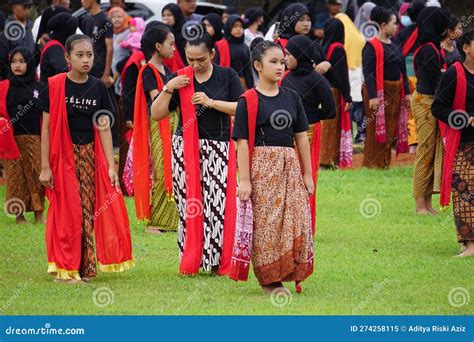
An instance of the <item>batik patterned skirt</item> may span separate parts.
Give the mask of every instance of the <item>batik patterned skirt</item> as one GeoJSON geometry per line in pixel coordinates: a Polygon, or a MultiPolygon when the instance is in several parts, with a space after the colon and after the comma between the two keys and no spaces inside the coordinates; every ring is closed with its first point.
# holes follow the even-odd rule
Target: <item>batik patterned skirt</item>
{"type": "Polygon", "coordinates": [[[336,108],[336,117],[332,119],[321,121],[321,138],[320,165],[335,167],[337,167],[339,163],[340,151],[341,129],[341,95],[339,90],[335,88],[331,88],[336,108]]]}
{"type": "MultiPolygon", "coordinates": [[[[164,185],[164,174],[163,151],[163,146],[158,122],[150,119],[150,129],[151,151],[153,181],[151,199],[151,215],[149,225],[166,231],[177,231],[179,216],[176,204],[173,196],[169,197],[165,192],[164,185]]],[[[171,112],[169,116],[172,135],[176,128],[178,120],[178,116],[176,112],[171,112]]]]}
{"type": "MultiPolygon", "coordinates": [[[[218,266],[220,262],[223,242],[223,235],[227,182],[227,167],[229,152],[229,142],[219,141],[204,139],[199,140],[200,163],[202,196],[203,203],[189,203],[196,208],[189,209],[191,212],[202,209],[204,222],[204,236],[201,266],[203,270],[210,271],[213,266],[218,266]]],[[[186,235],[186,180],[183,151],[183,139],[181,136],[173,135],[173,189],[179,213],[178,238],[178,244],[180,256],[183,254],[186,235]]]]}
{"type": "Polygon", "coordinates": [[[44,189],[40,183],[39,178],[41,171],[41,147],[40,136],[36,135],[17,135],[14,138],[22,156],[17,160],[5,160],[6,190],[6,211],[10,214],[18,216],[26,212],[42,212],[44,209],[44,189]]]}
{"type": "Polygon", "coordinates": [[[474,241],[474,142],[472,143],[464,143],[460,144],[455,160],[453,171],[452,187],[453,195],[453,211],[458,240],[461,243],[465,243],[468,241],[474,241]]]}
{"type": "Polygon", "coordinates": [[[255,275],[261,285],[267,285],[275,282],[292,281],[301,281],[308,277],[312,270],[312,238],[308,194],[304,184],[297,154],[295,149],[287,147],[255,147],[253,154],[251,173],[252,193],[252,200],[254,219],[252,254],[252,262],[255,275]]]}

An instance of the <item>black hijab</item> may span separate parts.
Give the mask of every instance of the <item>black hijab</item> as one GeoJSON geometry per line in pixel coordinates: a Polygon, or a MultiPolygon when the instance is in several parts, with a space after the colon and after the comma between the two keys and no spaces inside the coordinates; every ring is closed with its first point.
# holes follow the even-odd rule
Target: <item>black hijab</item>
{"type": "Polygon", "coordinates": [[[440,47],[440,43],[442,39],[442,35],[449,26],[450,15],[446,10],[436,7],[425,7],[420,13],[417,20],[418,26],[419,26],[420,44],[429,43],[429,42],[433,43],[438,47],[440,47]]]}
{"type": "Polygon", "coordinates": [[[291,71],[299,75],[305,75],[313,71],[313,64],[315,59],[314,52],[314,48],[313,43],[310,38],[304,35],[295,35],[289,39],[286,48],[289,52],[297,61],[298,65],[296,69],[291,71]]]}
{"type": "Polygon", "coordinates": [[[41,18],[40,25],[38,30],[37,41],[41,38],[44,33],[48,33],[48,29],[47,27],[50,21],[53,18],[57,15],[61,13],[71,13],[71,9],[60,6],[51,6],[46,8],[44,12],[42,13],[41,18]]]}
{"type": "Polygon", "coordinates": [[[324,30],[324,37],[322,43],[322,47],[327,54],[330,45],[337,42],[344,44],[344,38],[345,40],[344,31],[344,25],[339,19],[331,18],[325,21],[323,26],[324,30]]]}
{"type": "Polygon", "coordinates": [[[18,86],[22,86],[26,85],[36,81],[36,72],[35,61],[31,52],[27,48],[20,46],[13,49],[10,54],[9,61],[9,79],[12,84],[18,86]],[[13,58],[16,53],[20,53],[27,62],[27,68],[25,74],[21,76],[14,76],[11,70],[11,65],[13,58]]]}
{"type": "Polygon", "coordinates": [[[300,3],[295,3],[290,5],[286,8],[283,11],[280,19],[279,34],[281,38],[289,39],[295,35],[297,35],[295,28],[296,24],[303,15],[306,14],[310,15],[308,8],[304,4],[300,3]]]}
{"type": "Polygon", "coordinates": [[[67,12],[63,12],[56,15],[49,21],[47,27],[47,31],[52,39],[58,40],[61,44],[65,45],[67,38],[76,33],[78,25],[78,19],[67,12]]]}
{"type": "Polygon", "coordinates": [[[244,34],[239,38],[234,37],[231,35],[231,31],[233,26],[235,22],[239,21],[244,25],[243,21],[240,17],[240,16],[236,14],[231,14],[228,18],[224,27],[224,35],[227,40],[232,43],[239,44],[243,44],[245,39],[245,35],[244,34]]]}
{"type": "Polygon", "coordinates": [[[162,14],[164,10],[169,10],[172,14],[174,18],[175,22],[173,26],[171,28],[176,40],[177,40],[183,37],[182,33],[182,29],[186,21],[185,17],[182,11],[179,6],[173,3],[170,3],[163,7],[162,14]]]}
{"type": "Polygon", "coordinates": [[[203,19],[203,21],[207,19],[213,28],[215,33],[213,37],[212,37],[215,43],[223,38],[223,32],[222,34],[223,26],[224,26],[221,17],[216,13],[211,13],[206,15],[203,19]]]}

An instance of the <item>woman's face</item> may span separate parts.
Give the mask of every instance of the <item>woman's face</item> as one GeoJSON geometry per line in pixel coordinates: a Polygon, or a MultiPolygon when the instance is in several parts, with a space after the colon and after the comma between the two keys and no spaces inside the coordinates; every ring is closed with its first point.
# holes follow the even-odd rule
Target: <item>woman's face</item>
{"type": "Polygon", "coordinates": [[[70,53],[66,55],[66,60],[70,63],[71,69],[79,73],[83,74],[87,74],[91,69],[94,62],[94,56],[92,44],[86,40],[81,40],[73,43],[72,49],[70,53]]]}
{"type": "Polygon", "coordinates": [[[389,38],[395,36],[398,28],[397,21],[397,17],[393,14],[392,14],[388,23],[383,23],[381,27],[381,28],[389,38]]]}
{"type": "Polygon", "coordinates": [[[204,44],[201,44],[197,46],[186,44],[185,52],[188,63],[193,69],[195,73],[203,73],[207,71],[211,66],[212,61],[213,53],[209,52],[204,44]]]}
{"type": "Polygon", "coordinates": [[[270,82],[275,83],[281,80],[283,74],[285,69],[285,58],[282,50],[276,47],[272,47],[265,51],[262,57],[262,62],[255,62],[255,67],[259,73],[259,77],[265,79],[270,82]]]}
{"type": "Polygon", "coordinates": [[[206,18],[203,22],[204,25],[208,34],[212,37],[215,35],[215,31],[213,27],[209,21],[206,18]]]}
{"type": "Polygon", "coordinates": [[[166,39],[162,44],[157,42],[156,47],[156,48],[161,57],[166,59],[171,58],[173,57],[175,40],[173,33],[169,32],[166,39]]]}
{"type": "Polygon", "coordinates": [[[285,59],[287,67],[291,70],[295,70],[296,69],[298,64],[296,58],[292,55],[291,54],[288,50],[286,50],[285,59]]]}
{"type": "Polygon", "coordinates": [[[450,38],[453,40],[457,40],[458,39],[462,36],[463,32],[462,25],[461,23],[458,23],[455,28],[454,30],[450,30],[449,33],[450,38]]]}
{"type": "Polygon", "coordinates": [[[165,9],[162,13],[162,20],[165,24],[170,26],[174,26],[175,23],[175,19],[173,15],[170,10],[165,9]]]}
{"type": "Polygon", "coordinates": [[[25,74],[27,70],[27,62],[21,53],[18,52],[13,55],[11,63],[11,72],[16,76],[21,76],[25,74]]]}
{"type": "Polygon", "coordinates": [[[114,11],[111,15],[111,18],[114,28],[121,28],[123,27],[125,23],[125,19],[126,19],[123,13],[123,12],[118,11],[114,11]]]}
{"type": "Polygon", "coordinates": [[[295,27],[295,31],[297,34],[301,34],[306,35],[309,33],[311,26],[311,20],[309,15],[308,14],[304,14],[296,23],[295,27]]]}
{"type": "Polygon", "coordinates": [[[239,38],[243,36],[244,32],[244,30],[242,22],[239,20],[237,20],[233,25],[231,31],[231,35],[236,38],[239,38]]]}

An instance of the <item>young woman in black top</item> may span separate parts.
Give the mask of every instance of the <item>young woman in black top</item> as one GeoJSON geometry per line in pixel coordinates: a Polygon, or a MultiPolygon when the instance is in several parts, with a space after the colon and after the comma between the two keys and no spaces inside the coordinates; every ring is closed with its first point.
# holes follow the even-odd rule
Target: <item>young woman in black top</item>
{"type": "Polygon", "coordinates": [[[413,182],[413,197],[416,202],[416,212],[420,214],[438,214],[432,206],[432,195],[440,192],[441,182],[443,152],[442,139],[438,122],[431,112],[431,106],[434,99],[434,95],[444,68],[445,61],[440,51],[440,43],[449,25],[449,15],[444,9],[433,7],[427,7],[420,12],[418,23],[420,31],[420,44],[414,55],[414,66],[417,79],[416,90],[413,94],[412,110],[415,120],[417,130],[418,144],[414,169],[413,182]]]}
{"type": "Polygon", "coordinates": [[[364,150],[364,157],[363,166],[371,168],[390,168],[391,154],[392,144],[396,141],[397,153],[408,152],[407,129],[408,114],[407,107],[411,101],[405,63],[400,46],[397,41],[393,39],[397,29],[397,17],[395,13],[378,6],[371,11],[371,19],[379,25],[380,31],[378,36],[367,42],[363,50],[363,70],[365,82],[363,89],[367,125],[366,130],[367,135],[364,150]]]}
{"type": "Polygon", "coordinates": [[[186,46],[186,55],[189,66],[172,75],[169,80],[153,103],[151,109],[151,119],[162,120],[167,118],[169,112],[180,108],[178,127],[172,138],[173,160],[173,189],[179,212],[178,242],[181,259],[180,274],[196,274],[201,266],[206,271],[220,272],[230,265],[230,256],[233,243],[233,229],[235,229],[235,193],[236,189],[235,150],[230,139],[231,118],[235,113],[238,98],[244,91],[237,73],[232,69],[219,66],[211,63],[214,56],[212,39],[206,32],[203,36],[188,42],[186,46]]]}
{"type": "Polygon", "coordinates": [[[185,36],[183,34],[187,28],[183,26],[186,24],[186,20],[182,11],[179,6],[174,3],[169,3],[163,8],[162,13],[162,19],[164,23],[168,25],[171,29],[174,36],[175,42],[175,47],[176,53],[170,58],[164,60],[164,64],[173,72],[175,72],[179,69],[187,65],[186,57],[184,49],[186,42],[185,36]]]}
{"type": "MultiPolygon", "coordinates": [[[[210,13],[205,16],[202,20],[202,24],[203,24],[207,32],[212,38],[214,42],[215,46],[215,56],[213,62],[218,65],[225,66],[222,61],[220,57],[222,53],[226,53],[227,52],[222,52],[224,42],[221,40],[224,39],[223,33],[223,29],[224,25],[220,16],[216,13],[210,13]]],[[[227,53],[230,53],[228,50],[227,53]]]]}
{"type": "Polygon", "coordinates": [[[308,196],[314,193],[310,148],[307,135],[308,123],[301,99],[297,92],[291,89],[277,86],[285,69],[285,58],[281,48],[277,43],[264,41],[258,44],[252,51],[252,59],[259,76],[259,82],[255,89],[248,90],[238,102],[233,139],[237,141],[237,151],[240,181],[237,195],[241,201],[247,201],[251,199],[253,208],[253,239],[251,254],[254,272],[263,290],[269,293],[273,291],[286,293],[288,290],[284,288],[282,282],[294,280],[297,284],[297,290],[301,291],[299,284],[312,273],[313,260],[311,218],[308,196]]]}
{"type": "Polygon", "coordinates": [[[451,14],[448,27],[446,33],[442,42],[441,43],[441,52],[445,60],[447,68],[457,61],[463,62],[460,53],[456,46],[456,41],[461,37],[463,33],[463,29],[462,24],[459,18],[451,14]]]}
{"type": "Polygon", "coordinates": [[[431,110],[434,116],[445,123],[447,127],[441,194],[441,206],[449,206],[451,191],[453,198],[453,210],[454,220],[457,232],[458,241],[462,246],[460,257],[470,256],[474,255],[474,201],[471,194],[474,190],[474,96],[474,30],[470,30],[464,34],[458,42],[460,52],[464,58],[464,62],[455,62],[453,66],[449,67],[446,72],[441,78],[431,110]]]}
{"type": "Polygon", "coordinates": [[[20,152],[19,160],[5,160],[4,164],[6,176],[6,200],[5,207],[7,214],[16,215],[16,223],[27,223],[23,213],[33,211],[35,215],[35,221],[43,224],[44,196],[44,189],[38,181],[41,169],[41,156],[40,127],[41,109],[39,109],[39,97],[42,87],[36,80],[36,71],[34,61],[30,52],[25,48],[19,47],[12,50],[10,57],[10,75],[8,79],[0,83],[0,120],[9,120],[7,127],[13,128],[14,140],[20,152]],[[1,113],[5,108],[6,112],[1,113]]]}

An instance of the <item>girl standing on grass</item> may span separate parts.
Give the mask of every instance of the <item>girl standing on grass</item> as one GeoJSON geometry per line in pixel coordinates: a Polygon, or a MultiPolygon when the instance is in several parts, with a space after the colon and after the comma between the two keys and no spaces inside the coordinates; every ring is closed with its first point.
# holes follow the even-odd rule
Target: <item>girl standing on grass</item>
{"type": "Polygon", "coordinates": [[[440,201],[442,206],[448,206],[450,201],[450,194],[453,193],[453,211],[458,240],[462,247],[459,257],[474,256],[474,200],[472,196],[474,189],[474,69],[474,30],[470,30],[464,34],[459,42],[459,49],[464,58],[464,62],[455,62],[441,78],[431,110],[434,116],[447,124],[447,129],[443,170],[442,184],[440,201]]]}
{"type": "Polygon", "coordinates": [[[171,76],[169,80],[153,103],[151,109],[151,118],[155,120],[165,120],[170,112],[180,108],[180,115],[177,129],[172,138],[173,168],[173,190],[179,213],[178,244],[181,258],[180,267],[180,274],[194,275],[198,273],[200,268],[214,273],[225,274],[230,267],[236,219],[236,168],[234,143],[230,140],[231,119],[235,112],[238,98],[244,91],[237,74],[234,70],[213,64],[213,40],[206,32],[203,36],[188,42],[186,46],[186,56],[190,66],[171,76]]]}
{"type": "Polygon", "coordinates": [[[98,79],[88,75],[94,62],[94,54],[91,39],[84,35],[72,35],[66,42],[66,57],[71,66],[71,71],[51,77],[43,93],[43,122],[41,142],[41,157],[42,170],[39,178],[41,183],[49,189],[48,194],[50,203],[46,227],[46,242],[48,257],[48,273],[56,275],[56,281],[75,283],[89,280],[97,275],[96,256],[99,270],[106,272],[120,272],[134,267],[131,249],[131,243],[129,222],[114,163],[111,130],[111,106],[105,85],[98,79]]]}
{"type": "MultiPolygon", "coordinates": [[[[33,211],[35,215],[35,221],[43,224],[44,196],[44,188],[37,182],[41,169],[41,156],[40,127],[41,111],[38,107],[39,103],[39,95],[42,87],[36,79],[36,73],[34,60],[27,48],[19,47],[12,50],[10,57],[10,79],[0,82],[0,118],[7,128],[13,129],[14,139],[13,143],[17,147],[20,153],[19,159],[6,159],[4,164],[6,176],[6,201],[5,208],[7,213],[16,215],[16,222],[20,224],[28,223],[23,213],[33,211]]],[[[1,146],[0,148],[11,147],[9,146],[1,146]]],[[[4,134],[3,129],[0,134],[4,134]]]]}
{"type": "Polygon", "coordinates": [[[258,44],[252,51],[253,64],[259,75],[259,82],[255,89],[248,90],[238,102],[233,139],[237,141],[237,151],[240,180],[237,195],[241,201],[252,200],[254,218],[253,231],[253,242],[251,256],[255,274],[264,292],[287,291],[281,282],[295,281],[300,292],[298,283],[307,278],[312,272],[313,267],[311,219],[308,197],[314,193],[310,149],[307,135],[308,123],[302,102],[297,92],[291,89],[277,86],[285,70],[285,58],[281,47],[273,42],[264,41],[258,44]]]}

